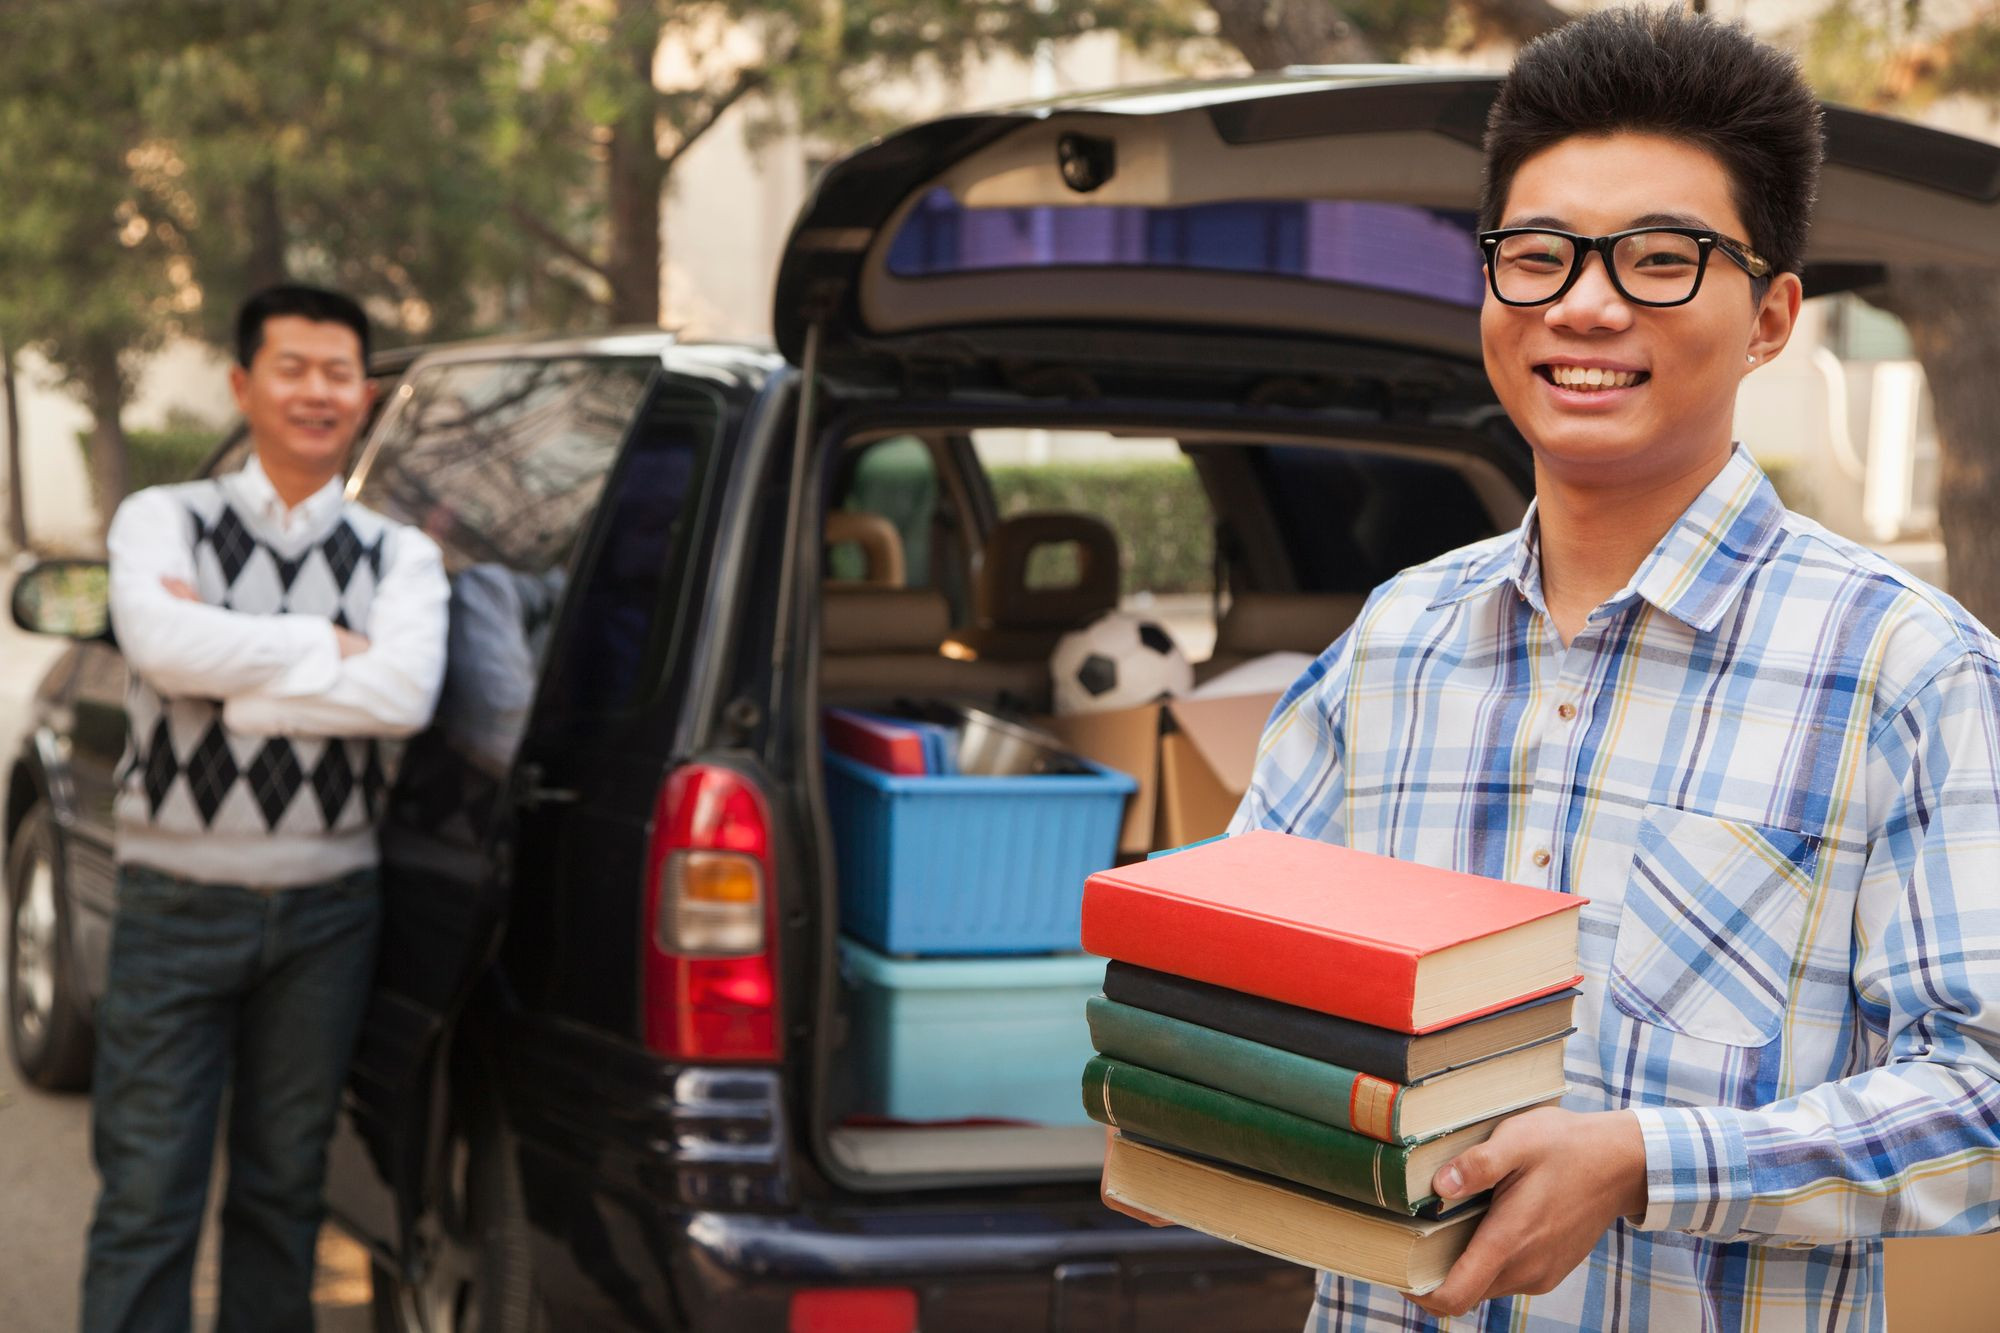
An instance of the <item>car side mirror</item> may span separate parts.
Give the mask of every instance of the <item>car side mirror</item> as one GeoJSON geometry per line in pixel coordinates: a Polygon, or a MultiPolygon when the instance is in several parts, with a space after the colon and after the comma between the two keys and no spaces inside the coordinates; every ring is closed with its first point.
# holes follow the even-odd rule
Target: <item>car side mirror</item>
{"type": "Polygon", "coordinates": [[[109,569],[104,561],[61,559],[38,562],[22,572],[15,582],[11,604],[13,620],[20,627],[34,633],[62,636],[80,640],[111,640],[108,591],[109,569]]]}

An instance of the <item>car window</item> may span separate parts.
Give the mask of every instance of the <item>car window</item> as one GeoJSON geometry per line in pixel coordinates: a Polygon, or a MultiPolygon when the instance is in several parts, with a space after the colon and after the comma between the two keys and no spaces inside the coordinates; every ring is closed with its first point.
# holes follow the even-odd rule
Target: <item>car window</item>
{"type": "Polygon", "coordinates": [[[554,714],[614,714],[644,700],[668,654],[688,590],[698,495],[726,419],[722,400],[702,387],[666,378],[649,397],[602,504],[598,539],[579,578],[576,607],[544,693],[545,706],[554,714]]]}
{"type": "Polygon", "coordinates": [[[1414,457],[1302,446],[1252,446],[1252,464],[1276,523],[1277,532],[1301,592],[1364,594],[1404,568],[1494,534],[1493,519],[1463,475],[1445,463],[1414,457]]]}
{"type": "MultiPolygon", "coordinates": [[[[903,548],[906,588],[935,588],[944,594],[954,623],[962,623],[969,614],[970,553],[964,541],[968,528],[938,463],[938,453],[930,442],[916,436],[898,436],[865,443],[844,456],[834,479],[831,501],[833,509],[879,515],[895,527],[903,548]]],[[[838,580],[862,579],[869,574],[866,555],[856,543],[842,542],[828,548],[826,578],[838,580]]]]}
{"type": "Polygon", "coordinates": [[[568,562],[575,541],[597,500],[656,361],[641,358],[577,359],[459,363],[421,368],[400,391],[404,397],[367,469],[358,497],[363,504],[422,529],[438,542],[453,573],[474,565],[495,565],[537,576],[568,562]]]}
{"type": "Polygon", "coordinates": [[[903,222],[888,251],[888,270],[897,277],[911,278],[986,271],[1089,267],[1220,271],[1302,278],[1420,296],[1475,309],[1484,297],[1474,213],[1379,201],[1250,199],[1167,206],[1083,204],[968,207],[942,187],[929,193],[903,222]]]}
{"type": "Polygon", "coordinates": [[[445,364],[421,369],[407,382],[361,479],[359,502],[427,533],[440,545],[451,580],[447,665],[436,717],[436,737],[457,759],[496,780],[508,770],[519,747],[573,573],[574,556],[658,361],[653,359],[576,359],[445,364]]]}
{"type": "MultiPolygon", "coordinates": [[[[941,486],[936,464],[926,443],[916,436],[901,436],[864,445],[845,463],[835,484],[834,507],[845,511],[872,513],[885,518],[895,527],[901,539],[906,568],[905,587],[934,587],[935,577],[931,558],[933,531],[939,517],[941,486]]],[[[839,543],[828,549],[827,577],[851,581],[867,576],[866,558],[856,543],[839,543]]]]}
{"type": "MultiPolygon", "coordinates": [[[[1190,661],[1203,660],[1212,649],[1215,633],[1212,597],[1214,566],[1214,517],[1194,464],[1174,439],[1128,438],[1099,431],[981,429],[972,432],[972,442],[1001,518],[1037,511],[1082,511],[1103,520],[1116,536],[1120,557],[1120,606],[1162,623],[1190,661]]],[[[1072,544],[1052,543],[1030,553],[1025,576],[1030,587],[1060,587],[1076,581],[1079,553],[1072,544]]]]}

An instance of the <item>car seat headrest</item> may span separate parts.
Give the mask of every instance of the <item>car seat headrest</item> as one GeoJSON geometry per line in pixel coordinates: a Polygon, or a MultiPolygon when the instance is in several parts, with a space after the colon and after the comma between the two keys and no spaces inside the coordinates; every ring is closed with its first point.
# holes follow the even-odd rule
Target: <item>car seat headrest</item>
{"type": "Polygon", "coordinates": [[[862,511],[834,510],[827,514],[823,539],[827,548],[851,544],[859,548],[864,558],[866,573],[860,580],[840,580],[875,586],[901,588],[906,582],[905,554],[900,534],[893,524],[881,515],[862,511]]]}
{"type": "Polygon", "coordinates": [[[1117,606],[1120,581],[1119,554],[1116,536],[1107,524],[1092,514],[1036,510],[999,520],[987,538],[975,578],[974,609],[978,624],[1007,629],[1063,629],[1080,627],[1117,606]],[[1047,571],[1050,564],[1075,573],[1072,581],[1048,582],[1047,571]],[[1036,553],[1060,551],[1070,547],[1069,557],[1044,554],[1037,569],[1036,553]]]}

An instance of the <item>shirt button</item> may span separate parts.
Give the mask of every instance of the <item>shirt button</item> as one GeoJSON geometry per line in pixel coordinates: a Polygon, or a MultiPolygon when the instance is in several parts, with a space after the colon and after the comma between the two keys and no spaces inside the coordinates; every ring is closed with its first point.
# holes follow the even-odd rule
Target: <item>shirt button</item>
{"type": "Polygon", "coordinates": [[[1574,718],[1576,710],[1573,704],[1565,702],[1558,706],[1556,711],[1561,719],[1567,721],[1574,718]]]}
{"type": "Polygon", "coordinates": [[[1537,868],[1545,868],[1550,864],[1551,856],[1547,849],[1538,849],[1532,853],[1531,859],[1537,868]]]}

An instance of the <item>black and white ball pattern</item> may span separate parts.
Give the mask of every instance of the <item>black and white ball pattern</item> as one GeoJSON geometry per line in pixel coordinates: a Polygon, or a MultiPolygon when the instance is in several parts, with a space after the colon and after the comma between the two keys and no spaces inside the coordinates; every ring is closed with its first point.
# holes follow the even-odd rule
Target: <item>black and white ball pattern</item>
{"type": "Polygon", "coordinates": [[[1193,669],[1169,633],[1160,624],[1129,612],[1115,611],[1060,639],[1052,655],[1053,701],[1057,714],[1113,710],[1146,704],[1187,692],[1193,685],[1193,669]]]}

